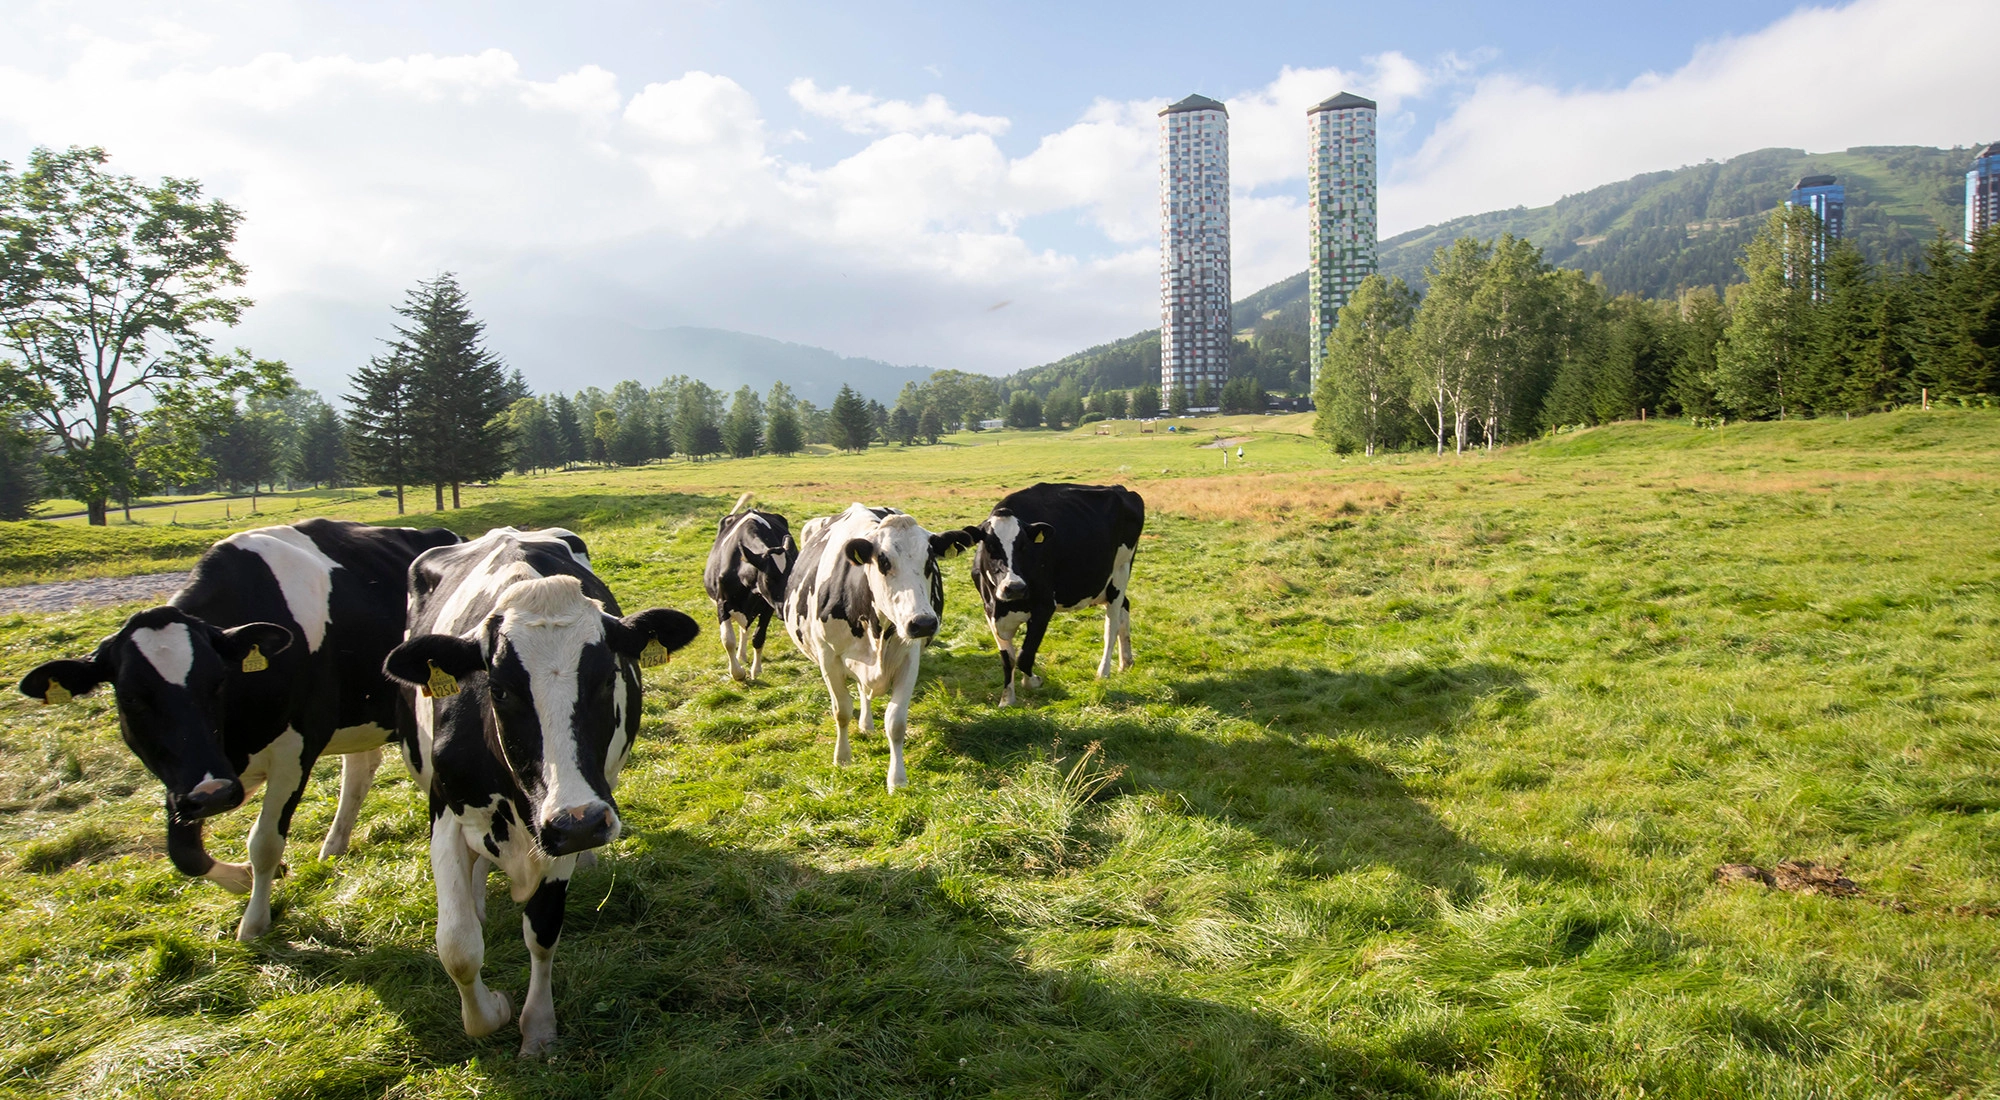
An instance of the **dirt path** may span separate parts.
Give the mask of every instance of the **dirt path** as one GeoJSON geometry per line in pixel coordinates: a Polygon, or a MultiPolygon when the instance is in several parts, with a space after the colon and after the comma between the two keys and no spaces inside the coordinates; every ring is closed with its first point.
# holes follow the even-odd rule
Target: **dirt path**
{"type": "Polygon", "coordinates": [[[79,608],[151,600],[160,601],[187,583],[189,574],[183,571],[120,577],[55,582],[0,588],[0,614],[21,612],[45,614],[60,613],[79,608]]]}

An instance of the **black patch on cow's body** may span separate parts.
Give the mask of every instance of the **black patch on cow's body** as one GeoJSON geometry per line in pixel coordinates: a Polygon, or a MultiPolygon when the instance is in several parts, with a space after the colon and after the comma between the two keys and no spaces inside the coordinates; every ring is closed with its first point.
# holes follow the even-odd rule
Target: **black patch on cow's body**
{"type": "MultiPolygon", "coordinates": [[[[801,594],[807,614],[827,623],[839,620],[845,623],[853,637],[885,637],[890,628],[876,610],[867,571],[871,566],[850,561],[845,554],[834,553],[828,543],[832,524],[821,527],[798,551],[798,561],[813,563],[802,571],[795,570],[800,580],[810,583],[819,576],[818,589],[801,594]],[[825,574],[816,573],[818,562],[831,556],[825,574]]],[[[926,559],[924,567],[933,613],[942,621],[944,610],[944,578],[934,552],[926,559]]],[[[878,521],[904,513],[890,507],[873,507],[865,510],[878,521]]]]}
{"type": "Polygon", "coordinates": [[[704,586],[716,608],[718,623],[738,615],[754,632],[751,645],[759,651],[764,647],[771,618],[782,610],[791,571],[799,558],[799,550],[790,533],[788,520],[776,512],[753,510],[722,517],[704,571],[704,586]]]}
{"type": "Polygon", "coordinates": [[[1123,487],[1041,483],[1005,496],[992,511],[992,517],[1011,516],[1019,523],[1014,545],[1002,548],[989,520],[974,554],[973,577],[990,621],[1010,615],[1027,615],[1027,633],[1016,660],[1002,651],[1003,683],[1011,682],[1016,671],[1024,678],[1033,674],[1035,657],[1053,611],[1099,604],[1130,606],[1129,598],[1111,583],[1119,549],[1135,551],[1143,532],[1145,513],[1143,497],[1123,487]],[[998,586],[1009,564],[1029,588],[1024,598],[1003,599],[998,586]],[[1036,543],[1031,527],[1045,527],[1043,540],[1036,543]]]}

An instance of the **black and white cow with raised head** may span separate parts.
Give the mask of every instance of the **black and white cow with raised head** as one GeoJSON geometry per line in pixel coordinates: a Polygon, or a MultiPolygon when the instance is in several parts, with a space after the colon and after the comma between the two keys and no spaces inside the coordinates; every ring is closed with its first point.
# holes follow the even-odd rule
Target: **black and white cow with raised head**
{"type": "Polygon", "coordinates": [[[249,940],[269,929],[272,883],[280,870],[293,815],[313,765],[324,754],[342,755],[343,773],[335,817],[319,853],[325,859],[343,853],[395,720],[397,691],[382,675],[382,660],[404,637],[405,576],[412,561],[426,550],[460,541],[450,531],[373,527],[349,522],[317,519],[236,533],[216,543],[198,561],[189,584],[162,606],[135,613],[88,658],[51,661],[31,671],[19,685],[22,693],[54,703],[111,684],[124,741],[166,788],[167,852],[177,869],[250,896],[237,936],[249,940]],[[215,861],[203,846],[203,820],[241,805],[263,785],[262,807],[248,838],[249,865],[215,861]]]}
{"type": "Polygon", "coordinates": [[[722,645],[727,656],[733,680],[753,681],[761,674],[762,656],[770,620],[784,602],[788,577],[799,552],[784,515],[750,508],[754,494],[743,493],[729,515],[722,517],[704,572],[704,585],[716,608],[722,645]]]}
{"type": "Polygon", "coordinates": [[[1036,655],[1054,611],[1105,606],[1104,647],[1096,675],[1101,679],[1111,674],[1115,651],[1120,671],[1132,667],[1129,588],[1132,566],[1146,517],[1143,497],[1123,487],[1041,483],[1005,496],[978,527],[967,529],[977,540],[972,572],[1003,662],[1003,705],[1013,705],[1017,681],[1036,688],[1042,681],[1033,673],[1036,655]],[[1016,656],[1015,635],[1024,622],[1028,631],[1016,656]]]}
{"type": "Polygon", "coordinates": [[[913,518],[892,508],[870,508],[857,502],[837,516],[812,519],[802,528],[803,543],[783,607],[784,625],[798,648],[819,668],[829,693],[837,728],[835,764],[851,764],[849,679],[859,687],[862,728],[865,732],[872,698],[887,695],[882,721],[892,755],[885,783],[892,792],[906,785],[903,751],[908,709],[925,645],[937,633],[943,608],[942,577],[937,562],[972,545],[967,531],[928,532],[913,518]]]}
{"type": "Polygon", "coordinates": [[[503,527],[468,543],[423,554],[408,571],[409,639],[389,653],[383,668],[405,686],[399,712],[407,763],[430,797],[430,855],[438,903],[437,945],[441,962],[459,990],[465,1031],[478,1038],[508,1023],[513,1005],[481,980],[486,873],[497,864],[509,878],[511,895],[524,905],[522,931],[532,960],[529,986],[519,1014],[523,1055],[542,1054],[556,1039],[551,960],[561,932],[568,884],[581,853],[614,841],[622,828],[612,791],[640,726],[641,667],[689,644],[701,631],[692,618],[660,607],[623,617],[609,588],[591,570],[583,539],[560,529],[526,532],[503,527]]]}

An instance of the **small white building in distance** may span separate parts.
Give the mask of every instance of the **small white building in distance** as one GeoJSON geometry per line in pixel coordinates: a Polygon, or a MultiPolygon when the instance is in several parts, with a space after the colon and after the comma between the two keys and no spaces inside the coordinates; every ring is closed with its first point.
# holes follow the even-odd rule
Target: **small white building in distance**
{"type": "Polygon", "coordinates": [[[1315,382],[1341,307],[1345,305],[1362,280],[1377,270],[1377,229],[1376,102],[1343,92],[1308,109],[1309,141],[1308,185],[1310,233],[1308,276],[1310,368],[1315,382]]]}
{"type": "Polygon", "coordinates": [[[1202,383],[1209,385],[1211,403],[1218,398],[1227,375],[1233,339],[1229,200],[1228,115],[1224,103],[1198,95],[1192,95],[1160,111],[1162,256],[1161,279],[1161,397],[1165,401],[1177,386],[1192,406],[1202,383]]]}

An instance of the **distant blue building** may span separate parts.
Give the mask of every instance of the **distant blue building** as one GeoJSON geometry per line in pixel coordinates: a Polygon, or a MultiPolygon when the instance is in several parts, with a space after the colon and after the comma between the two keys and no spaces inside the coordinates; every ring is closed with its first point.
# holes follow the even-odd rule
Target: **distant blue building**
{"type": "Polygon", "coordinates": [[[1966,215],[1965,244],[1970,249],[1981,234],[2000,224],[2000,141],[1989,145],[1975,157],[1972,168],[1966,173],[1966,215]]]}
{"type": "Polygon", "coordinates": [[[1815,175],[1801,178],[1790,193],[1787,205],[1807,207],[1817,216],[1821,224],[1820,259],[1824,259],[1825,249],[1829,243],[1843,238],[1845,193],[1843,185],[1837,182],[1837,177],[1829,175],[1815,175]]]}

